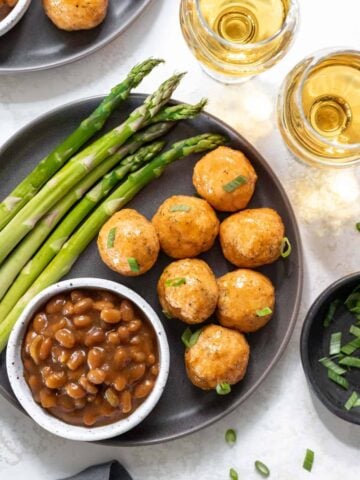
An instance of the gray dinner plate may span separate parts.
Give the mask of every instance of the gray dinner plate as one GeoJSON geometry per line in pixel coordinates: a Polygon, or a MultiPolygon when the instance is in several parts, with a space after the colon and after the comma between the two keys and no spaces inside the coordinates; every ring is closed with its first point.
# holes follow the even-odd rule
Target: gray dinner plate
{"type": "Polygon", "coordinates": [[[0,73],[4,73],[34,71],[56,67],[78,60],[94,52],[110,42],[130,25],[152,0],[110,0],[108,14],[103,23],[95,29],[73,32],[68,32],[58,29],[45,15],[41,0],[33,0],[28,10],[21,21],[10,31],[0,38],[0,73]]]}
{"type": "MultiPolygon", "coordinates": [[[[180,338],[186,326],[179,321],[166,319],[163,315],[157,299],[156,288],[157,281],[164,268],[171,260],[162,253],[151,272],[137,278],[125,278],[109,270],[101,261],[94,241],[74,266],[69,277],[89,276],[100,277],[120,282],[133,289],[145,298],[158,313],[164,324],[169,339],[171,355],[171,368],[167,387],[157,407],[143,423],[123,436],[102,443],[110,445],[144,445],[175,439],[210,425],[241,405],[259,386],[272,369],[287,346],[297,318],[302,288],[303,263],[300,237],[295,217],[288,199],[278,179],[264,158],[240,135],[217,118],[204,113],[194,120],[180,123],[167,136],[168,145],[183,138],[206,132],[218,132],[229,137],[231,147],[242,150],[252,162],[259,177],[257,188],[250,207],[273,207],[280,213],[286,226],[286,233],[292,243],[293,249],[291,256],[259,270],[270,277],[276,286],[277,296],[276,312],[272,320],[264,329],[248,337],[251,347],[251,359],[245,379],[235,387],[229,396],[218,396],[214,391],[204,392],[194,387],[187,378],[184,366],[184,348],[180,338]]],[[[94,109],[102,97],[96,97],[63,106],[37,119],[14,135],[0,150],[0,198],[4,197],[35,165],[41,158],[94,109]]],[[[138,210],[150,219],[162,202],[171,195],[178,194],[194,195],[195,191],[192,185],[192,172],[199,155],[193,155],[170,166],[163,176],[145,188],[127,207],[138,210]]],[[[235,268],[223,258],[218,242],[210,251],[201,256],[219,276],[235,268]]],[[[108,123],[107,128],[116,126],[144,99],[144,95],[132,95],[120,111],[116,112],[108,123]]],[[[10,388],[6,373],[4,352],[0,357],[0,394],[12,402],[16,407],[20,407],[10,388]]]]}

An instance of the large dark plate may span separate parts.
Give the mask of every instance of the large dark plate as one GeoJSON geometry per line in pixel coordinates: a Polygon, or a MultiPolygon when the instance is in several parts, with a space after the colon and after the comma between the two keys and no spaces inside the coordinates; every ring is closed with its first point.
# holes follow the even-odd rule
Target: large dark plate
{"type": "MultiPolygon", "coordinates": [[[[213,392],[204,392],[193,387],[186,377],[183,359],[184,351],[180,338],[185,326],[181,322],[164,318],[159,307],[156,292],[156,283],[163,269],[171,260],[162,254],[155,267],[147,274],[138,278],[124,278],[111,271],[100,261],[95,243],[90,246],[72,270],[71,277],[88,276],[102,277],[121,282],[138,292],[155,308],[164,322],[171,348],[171,366],[169,380],[164,394],[155,410],[141,425],[123,436],[102,443],[113,445],[135,445],[155,443],[177,438],[200,429],[220,419],[238,406],[256,390],[273,367],[288,343],[295,324],[301,295],[303,266],[300,238],[294,214],[284,191],[268,164],[254,148],[236,132],[214,117],[203,113],[198,119],[180,124],[168,135],[169,143],[190,136],[206,132],[217,132],[227,135],[231,141],[230,146],[243,150],[252,162],[259,176],[259,182],[251,207],[267,206],[277,209],[285,222],[287,234],[293,246],[293,254],[286,260],[281,260],[260,270],[271,278],[277,289],[277,309],[273,320],[261,331],[248,337],[253,351],[246,379],[233,388],[231,395],[220,397],[213,392]]],[[[4,197],[11,187],[15,186],[34,165],[93,109],[101,98],[97,97],[70,104],[53,111],[36,120],[16,134],[0,151],[0,197],[4,197]]],[[[174,194],[194,194],[191,178],[194,165],[200,156],[195,155],[169,167],[163,176],[145,189],[129,205],[151,218],[162,201],[174,194]]],[[[213,249],[202,256],[210,265],[218,276],[234,268],[225,261],[218,244],[213,249]]],[[[0,393],[10,400],[14,405],[19,406],[10,389],[5,370],[5,354],[0,357],[0,393]]],[[[114,127],[135,107],[144,99],[142,95],[133,95],[121,111],[113,116],[109,124],[114,127]]]]}
{"type": "Polygon", "coordinates": [[[33,0],[28,10],[21,21],[10,31],[0,38],[0,73],[33,71],[52,68],[78,60],[101,48],[111,41],[129,26],[152,0],[110,0],[108,13],[104,22],[98,27],[89,31],[68,32],[60,30],[48,19],[44,12],[41,0],[33,0]]]}

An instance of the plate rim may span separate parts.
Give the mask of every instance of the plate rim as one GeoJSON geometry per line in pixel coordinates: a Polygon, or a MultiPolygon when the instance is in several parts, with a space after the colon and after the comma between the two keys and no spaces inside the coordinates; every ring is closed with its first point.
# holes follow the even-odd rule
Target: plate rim
{"type": "Polygon", "coordinates": [[[53,69],[76,62],[94,53],[109,44],[129,28],[132,24],[148,7],[154,0],[142,0],[142,5],[134,11],[124,23],[109,36],[93,46],[86,49],[63,60],[53,62],[49,62],[42,65],[31,66],[27,67],[2,67],[0,64],[0,75],[34,72],[53,69]]]}
{"type": "MultiPolygon", "coordinates": [[[[91,443],[108,446],[134,447],[155,445],[183,438],[189,435],[202,430],[216,423],[231,413],[243,403],[255,392],[268,376],[283,355],[289,343],[295,328],[299,314],[303,291],[304,275],[304,260],[302,243],[299,226],[296,215],[289,198],[278,177],[271,166],[259,151],[244,137],[232,127],[222,120],[214,115],[204,111],[202,114],[219,124],[226,129],[234,134],[259,160],[276,185],[280,195],[286,207],[293,224],[295,241],[298,248],[298,266],[297,273],[298,283],[293,311],[289,321],[287,331],[276,354],[262,374],[256,381],[252,387],[237,401],[232,405],[210,419],[205,421],[191,428],[187,428],[183,433],[168,434],[160,439],[153,439],[141,441],[124,441],[114,442],[114,439],[92,442],[91,443]]],[[[21,135],[35,124],[44,120],[48,117],[61,112],[69,108],[95,100],[100,101],[106,96],[100,94],[74,100],[58,106],[40,115],[26,124],[9,137],[0,148],[0,160],[4,151],[21,135]]],[[[20,412],[24,413],[10,396],[6,390],[0,384],[0,395],[11,404],[20,412]]],[[[129,96],[135,98],[143,98],[148,95],[137,91],[129,96]]],[[[181,103],[175,99],[171,99],[171,103],[181,103]]]]}

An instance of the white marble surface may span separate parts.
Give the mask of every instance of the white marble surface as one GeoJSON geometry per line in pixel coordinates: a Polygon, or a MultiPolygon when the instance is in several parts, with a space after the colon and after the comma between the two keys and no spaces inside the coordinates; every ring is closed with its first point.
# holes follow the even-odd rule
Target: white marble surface
{"type": "Polygon", "coordinates": [[[313,300],[332,281],[359,268],[359,234],[355,232],[354,223],[360,219],[359,171],[354,169],[338,172],[313,170],[296,163],[285,149],[275,125],[274,103],[281,81],[288,70],[310,51],[329,46],[359,46],[359,0],[301,0],[302,20],[300,31],[293,49],[283,62],[271,71],[241,86],[226,87],[212,81],[202,73],[183,42],[178,25],[178,0],[154,0],[153,4],[127,32],[101,51],[77,63],[55,70],[32,74],[0,77],[0,144],[36,116],[56,106],[82,97],[105,92],[136,62],[149,56],[160,56],[167,60],[166,65],[156,70],[141,86],[142,91],[151,91],[163,77],[174,70],[186,70],[190,73],[175,95],[179,100],[194,101],[205,94],[210,100],[208,109],[230,123],[255,144],[279,175],[293,202],[302,232],[306,262],[305,288],[301,312],[295,333],[286,352],[276,368],[253,397],[229,416],[206,430],[172,443],[144,448],[109,448],[61,440],[43,431],[0,398],[0,479],[54,480],[73,473],[91,464],[116,458],[124,463],[136,480],[210,480],[227,479],[230,466],[238,470],[240,479],[259,479],[253,468],[253,461],[260,458],[270,466],[272,479],[297,480],[310,478],[309,474],[301,469],[304,452],[308,446],[316,451],[316,462],[311,477],[320,480],[348,479],[359,476],[360,428],[341,421],[326,411],[309,393],[299,359],[299,334],[304,315],[313,300]],[[224,431],[230,427],[238,429],[237,445],[230,449],[224,442],[224,431]]]}

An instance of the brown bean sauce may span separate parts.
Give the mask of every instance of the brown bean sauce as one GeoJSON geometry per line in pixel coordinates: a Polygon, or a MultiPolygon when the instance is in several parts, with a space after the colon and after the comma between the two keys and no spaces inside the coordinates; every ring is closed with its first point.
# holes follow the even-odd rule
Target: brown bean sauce
{"type": "Polygon", "coordinates": [[[159,371],[159,358],[156,335],[151,325],[131,302],[123,299],[107,291],[83,290],[74,290],[51,298],[31,321],[22,347],[22,358],[24,366],[24,377],[30,388],[35,401],[56,417],[70,424],[91,427],[109,424],[127,417],[141,405],[152,391],[159,371]]]}

